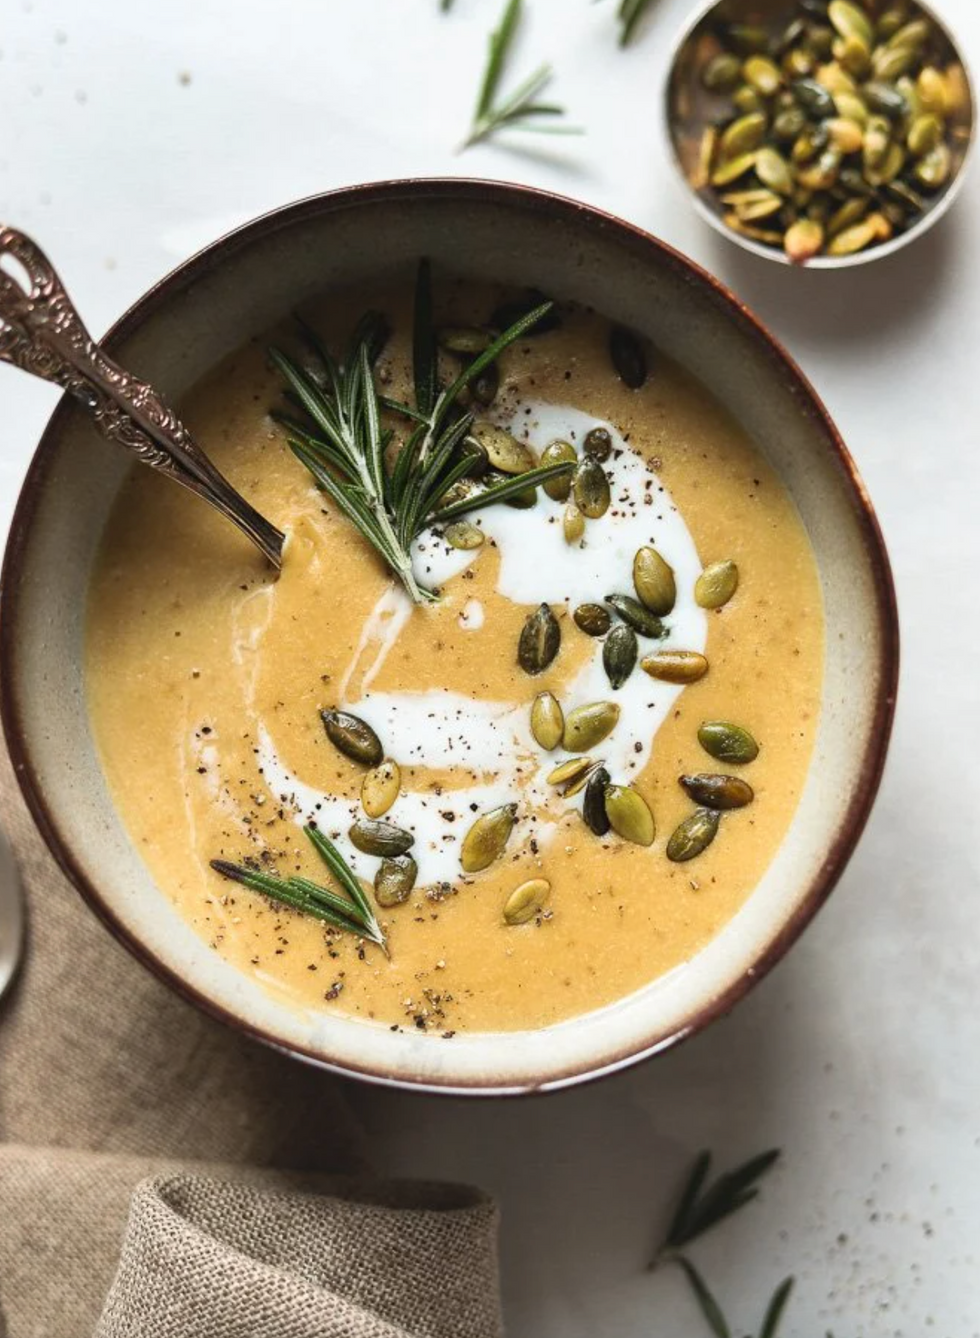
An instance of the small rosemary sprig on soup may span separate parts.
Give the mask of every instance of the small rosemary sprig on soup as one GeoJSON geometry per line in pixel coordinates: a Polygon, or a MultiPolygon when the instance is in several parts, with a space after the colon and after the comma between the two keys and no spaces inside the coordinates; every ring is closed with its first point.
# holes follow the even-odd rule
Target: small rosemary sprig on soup
{"type": "Polygon", "coordinates": [[[413,337],[414,405],[380,397],[374,382],[374,366],[387,337],[386,323],[378,313],[368,313],[356,327],[345,362],[339,363],[310,328],[301,326],[319,367],[312,373],[278,348],[270,348],[270,357],[285,379],[290,407],[304,415],[278,413],[273,416],[285,427],[290,448],[352,524],[377,551],[418,605],[438,597],[419,583],[412,568],[411,544],[427,528],[515,496],[572,469],[567,462],[532,468],[503,481],[471,490],[464,498],[446,498],[474,469],[474,456],[486,457],[471,436],[475,418],[459,404],[463,392],[494,364],[501,353],[545,318],[553,304],[545,301],[517,319],[467,364],[447,388],[439,385],[436,333],[433,322],[430,266],[423,260],[418,269],[413,337]],[[382,426],[382,410],[394,411],[412,426],[400,444],[393,428],[382,426]]]}

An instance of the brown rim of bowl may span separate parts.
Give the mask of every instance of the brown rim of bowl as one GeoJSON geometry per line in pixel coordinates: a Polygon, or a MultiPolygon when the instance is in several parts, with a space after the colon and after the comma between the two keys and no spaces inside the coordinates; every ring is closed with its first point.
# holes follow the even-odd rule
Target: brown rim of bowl
{"type": "Polygon", "coordinates": [[[363,184],[311,197],[267,213],[222,237],[173,270],[138,300],[112,327],[102,342],[110,353],[163,304],[245,245],[305,218],[374,203],[450,198],[509,205],[545,213],[604,237],[614,233],[619,243],[641,257],[651,255],[691,280],[763,350],[799,398],[814,408],[830,450],[848,483],[874,577],[880,646],[879,685],[873,721],[858,783],[833,846],[799,906],[748,971],[679,1026],[590,1067],[576,1066],[544,1081],[497,1086],[476,1081],[458,1085],[404,1078],[330,1061],[302,1047],[285,1043],[212,1001],[158,959],[123,924],[76,863],[41,790],[22,725],[22,715],[14,688],[16,643],[7,630],[16,625],[21,569],[31,524],[59,433],[74,405],[66,395],[56,407],[36,449],[17,502],[0,576],[0,714],[15,773],[34,821],[61,869],[114,936],[163,982],[211,1016],[268,1045],[335,1074],[407,1090],[456,1095],[515,1095],[558,1090],[610,1074],[677,1045],[726,1013],[775,966],[828,898],[852,853],[867,821],[882,775],[894,713],[899,663],[897,603],[891,570],[877,518],[854,463],[819,397],[789,355],[750,311],[715,278],[674,249],[639,228],[591,206],[535,188],[475,179],[421,178],[363,184]]]}

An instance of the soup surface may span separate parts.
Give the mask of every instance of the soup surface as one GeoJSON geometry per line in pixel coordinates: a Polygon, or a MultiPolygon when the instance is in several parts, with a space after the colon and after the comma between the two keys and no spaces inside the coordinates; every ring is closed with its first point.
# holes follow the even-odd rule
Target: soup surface
{"type": "MultiPolygon", "coordinates": [[[[223,518],[146,469],[132,471],[113,510],[90,591],[86,672],[92,724],[115,805],[159,886],[213,949],[300,1010],[329,1011],[448,1038],[458,1031],[538,1028],[612,1002],[686,963],[733,917],[769,864],[794,813],[805,779],[817,722],[824,648],[821,598],[814,558],[796,509],[770,466],[704,387],[653,349],[644,385],[631,390],[610,363],[608,322],[593,312],[563,308],[558,327],[520,339],[499,358],[499,393],[484,414],[539,453],[556,438],[571,443],[581,461],[586,435],[597,425],[610,431],[610,508],[570,544],[564,536],[565,503],[540,491],[532,508],[495,504],[468,517],[485,538],[478,548],[452,548],[438,527],[417,540],[415,575],[441,597],[419,607],[293,454],[269,409],[282,401],[282,376],[270,367],[264,340],[247,346],[208,376],[180,406],[188,427],[230,480],[288,535],[282,577],[273,582],[261,559],[223,518]],[[301,828],[312,819],[369,888],[380,860],[356,849],[347,832],[360,819],[365,766],[345,756],[328,737],[320,711],[345,709],[368,723],[400,770],[399,795],[382,818],[412,835],[418,882],[403,903],[377,909],[389,952],[222,877],[209,866],[216,859],[334,886],[301,828]],[[582,818],[583,792],[566,797],[547,778],[576,749],[542,749],[530,729],[531,702],[550,691],[568,714],[580,704],[616,702],[620,715],[610,735],[582,754],[603,762],[612,784],[631,788],[655,817],[656,836],[648,845],[591,830],[582,818]],[[673,570],[677,594],[661,639],[638,636],[640,660],[667,649],[702,653],[709,671],[686,686],[654,678],[638,664],[616,689],[603,663],[604,641],[579,629],[572,611],[616,593],[633,596],[633,556],[651,545],[673,570]],[[666,854],[672,832],[699,809],[678,778],[709,773],[739,777],[755,795],[745,807],[700,816],[717,834],[695,858],[679,863],[666,854]],[[481,814],[515,803],[517,818],[503,853],[481,872],[462,872],[463,838],[481,814]],[[561,630],[558,655],[535,676],[518,662],[524,622],[545,602],[561,630]],[[731,722],[749,731],[760,749],[748,765],[718,761],[698,741],[705,721],[731,722]],[[726,560],[737,565],[738,589],[720,608],[703,608],[694,595],[701,568],[726,560]],[[530,879],[543,881],[520,924],[504,916],[514,889],[530,879]]],[[[342,348],[364,309],[384,311],[392,330],[374,372],[385,393],[406,400],[411,380],[411,283],[393,283],[376,292],[339,293],[307,314],[331,348],[342,348]]],[[[502,294],[456,281],[436,289],[439,323],[480,327],[502,294]]],[[[275,343],[298,348],[293,329],[275,332],[275,343]]],[[[395,450],[407,429],[394,415],[395,450]]],[[[444,377],[460,368],[447,354],[444,377]]]]}

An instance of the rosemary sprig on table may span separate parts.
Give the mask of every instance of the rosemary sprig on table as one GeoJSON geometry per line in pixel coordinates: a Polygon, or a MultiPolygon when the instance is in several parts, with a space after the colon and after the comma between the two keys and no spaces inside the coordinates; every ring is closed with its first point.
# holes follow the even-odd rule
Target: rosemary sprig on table
{"type": "Polygon", "coordinates": [[[470,131],[461,147],[465,149],[486,139],[501,129],[509,128],[541,133],[568,134],[582,133],[576,128],[554,125],[550,118],[564,115],[564,108],[555,104],[535,101],[553,77],[551,66],[546,63],[538,67],[513,93],[498,104],[496,99],[500,83],[521,17],[521,0],[506,0],[500,24],[490,35],[487,62],[470,131]]]}
{"type": "Polygon", "coordinates": [[[617,17],[621,25],[620,38],[620,46],[625,47],[630,43],[642,18],[650,7],[652,0],[620,0],[617,17]]]}
{"type": "Polygon", "coordinates": [[[285,427],[290,448],[332,500],[390,567],[416,604],[423,604],[438,597],[417,582],[410,547],[424,529],[509,498],[573,468],[569,463],[540,467],[478,490],[452,504],[443,504],[444,495],[472,471],[473,461],[465,446],[474,418],[459,407],[461,393],[510,346],[547,314],[553,304],[546,302],[519,318],[461,371],[448,388],[440,388],[429,263],[421,261],[417,276],[413,341],[414,405],[379,397],[372,370],[388,334],[382,317],[371,312],[357,325],[345,363],[339,364],[307,326],[301,326],[320,368],[313,374],[279,349],[270,348],[270,356],[288,384],[290,404],[305,416],[278,413],[273,416],[285,427]],[[408,437],[394,450],[395,431],[381,425],[381,409],[393,410],[412,424],[408,437]]]}
{"type": "Polygon", "coordinates": [[[329,871],[347,894],[346,898],[306,878],[294,876],[283,878],[248,867],[217,859],[210,861],[211,868],[223,876],[286,906],[324,921],[336,929],[368,939],[387,951],[386,940],[372,907],[360,883],[335,846],[314,824],[307,824],[304,831],[329,871]]]}

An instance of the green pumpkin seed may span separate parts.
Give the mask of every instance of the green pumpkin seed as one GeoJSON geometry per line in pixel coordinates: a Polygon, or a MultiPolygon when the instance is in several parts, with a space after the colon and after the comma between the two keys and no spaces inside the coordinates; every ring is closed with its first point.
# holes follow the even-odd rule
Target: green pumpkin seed
{"type": "Polygon", "coordinates": [[[611,501],[610,485],[602,466],[595,458],[588,456],[579,463],[573,477],[573,491],[575,503],[583,515],[590,519],[597,519],[603,516],[608,509],[611,501]]]}
{"type": "Polygon", "coordinates": [[[818,222],[808,219],[803,219],[792,225],[787,231],[784,238],[784,248],[791,261],[801,264],[819,254],[824,242],[824,231],[818,222]]]}
{"type": "MultiPolygon", "coordinates": [[[[574,447],[566,441],[557,440],[550,443],[542,452],[540,464],[544,466],[561,463],[575,463],[578,457],[574,447]]],[[[567,501],[572,490],[571,472],[545,481],[542,486],[547,496],[556,501],[567,501]]]]}
{"type": "Polygon", "coordinates": [[[785,158],[775,149],[767,146],[759,150],[755,163],[756,172],[762,184],[779,195],[786,196],[792,194],[794,187],[793,175],[785,158]]]}
{"type": "Polygon", "coordinates": [[[482,546],[485,541],[485,535],[482,529],[467,520],[464,519],[447,524],[444,534],[445,541],[455,550],[470,551],[482,546]]]}
{"type": "Polygon", "coordinates": [[[570,797],[578,793],[587,784],[589,777],[596,768],[601,767],[603,761],[584,757],[574,757],[565,761],[552,770],[547,777],[547,783],[558,788],[563,797],[570,797]]]}
{"type": "Polygon", "coordinates": [[[770,217],[782,209],[784,202],[780,196],[770,190],[747,190],[727,194],[722,196],[723,203],[732,205],[740,222],[745,222],[770,217]]]}
{"type": "Polygon", "coordinates": [[[403,855],[383,858],[374,878],[375,898],[379,906],[387,909],[403,903],[410,895],[416,883],[418,871],[417,863],[411,855],[403,855]]]}
{"type": "Polygon", "coordinates": [[[910,152],[918,158],[932,151],[942,140],[944,128],[941,120],[933,114],[924,114],[913,121],[908,131],[907,144],[910,152]]]}
{"type": "Polygon", "coordinates": [[[835,98],[839,92],[858,93],[858,85],[855,79],[835,60],[819,69],[815,77],[816,82],[820,85],[835,98]]]}
{"type": "Polygon", "coordinates": [[[645,384],[647,377],[647,360],[643,346],[639,338],[631,331],[621,326],[614,326],[610,332],[609,343],[610,357],[615,371],[626,386],[633,390],[639,389],[645,384]]]}
{"type": "Polygon", "coordinates": [[[875,34],[871,22],[863,10],[848,0],[832,0],[827,9],[828,19],[842,38],[857,37],[864,46],[870,49],[875,42],[875,34]]]}
{"type": "Polygon", "coordinates": [[[666,630],[660,618],[631,596],[620,594],[606,595],[605,601],[620,617],[630,627],[639,634],[649,638],[659,639],[666,635],[666,630]]]}
{"type": "Polygon", "coordinates": [[[749,54],[765,52],[768,48],[769,42],[769,35],[768,30],[760,25],[740,23],[732,23],[727,26],[725,31],[728,44],[744,54],[749,54]]]}
{"type": "Polygon", "coordinates": [[[807,128],[794,144],[791,153],[792,161],[798,165],[811,161],[829,145],[829,133],[823,123],[807,128]]]}
{"type": "Polygon", "coordinates": [[[441,347],[452,353],[471,358],[475,357],[486,350],[492,342],[492,337],[489,332],[472,327],[446,327],[438,332],[438,342],[441,347]]]}
{"type": "Polygon", "coordinates": [[[872,65],[872,72],[876,80],[888,83],[896,81],[902,76],[908,74],[918,62],[919,54],[914,48],[904,47],[878,49],[875,53],[872,65]]]}
{"type": "Polygon", "coordinates": [[[896,88],[906,101],[908,108],[908,119],[909,123],[927,112],[922,106],[916,82],[907,74],[896,79],[895,84],[896,88]]]}
{"type": "Polygon", "coordinates": [[[904,3],[884,12],[877,21],[877,36],[879,41],[886,42],[908,21],[908,7],[904,3]]]}
{"type": "Polygon", "coordinates": [[[817,192],[829,189],[836,182],[841,164],[842,153],[835,147],[830,147],[821,153],[815,162],[797,172],[798,183],[806,189],[817,192]]]}
{"type": "Polygon", "coordinates": [[[348,834],[349,838],[356,848],[366,854],[380,856],[394,856],[404,854],[414,843],[414,835],[384,820],[368,820],[358,819],[350,828],[348,834]]]}
{"type": "Polygon", "coordinates": [[[905,161],[905,152],[899,144],[893,141],[889,144],[881,164],[874,170],[866,169],[867,178],[872,185],[879,187],[892,181],[899,175],[903,168],[905,161]]]}
{"type": "Polygon", "coordinates": [[[828,60],[831,55],[835,37],[834,29],[821,23],[809,25],[806,38],[806,47],[817,60],[828,60]]]}
{"type": "Polygon", "coordinates": [[[697,652],[678,650],[665,650],[646,656],[641,662],[641,668],[653,678],[676,684],[688,684],[699,680],[705,676],[709,667],[707,659],[697,652]]]}
{"type": "Polygon", "coordinates": [[[730,722],[720,721],[709,721],[702,724],[698,731],[698,740],[704,750],[717,760],[740,765],[751,763],[758,755],[759,747],[755,739],[746,729],[730,722]]]}
{"type": "Polygon", "coordinates": [[[695,600],[700,607],[707,609],[718,609],[728,603],[737,590],[739,579],[738,567],[732,559],[712,563],[703,570],[695,585],[695,600]]]}
{"type": "MultiPolygon", "coordinates": [[[[834,239],[841,233],[861,222],[868,211],[870,204],[868,198],[858,197],[845,201],[835,213],[829,218],[826,229],[828,237],[834,239]]],[[[828,251],[834,254],[832,241],[828,246],[828,251]]]]}
{"type": "Polygon", "coordinates": [[[699,808],[676,827],[668,843],[666,852],[669,860],[678,863],[690,860],[703,853],[713,841],[717,833],[721,817],[717,811],[704,808],[699,808]]]}
{"type": "Polygon", "coordinates": [[[809,114],[821,119],[832,117],[837,114],[837,107],[832,93],[816,79],[796,79],[792,85],[792,91],[799,105],[809,114]]]}
{"type": "Polygon", "coordinates": [[[625,840],[644,847],[649,847],[655,839],[655,824],[653,814],[642,796],[632,786],[608,785],[605,791],[605,811],[614,832],[625,840]]]}
{"type": "Polygon", "coordinates": [[[727,186],[748,172],[754,167],[756,156],[754,152],[740,155],[737,157],[720,163],[711,174],[711,184],[717,187],[727,186]]]}
{"type": "Polygon", "coordinates": [[[855,168],[844,167],[839,175],[838,184],[840,188],[853,195],[870,200],[874,195],[874,188],[870,186],[860,171],[855,168]]]}
{"type": "Polygon", "coordinates": [[[543,603],[527,617],[520,635],[518,647],[518,663],[525,672],[533,676],[543,673],[554,660],[560,648],[561,638],[560,626],[549,604],[543,603]]]}
{"type": "Polygon", "coordinates": [[[889,122],[882,116],[873,116],[869,120],[865,130],[863,152],[863,162],[865,173],[876,172],[884,162],[891,144],[891,128],[889,122]]]}
{"type": "Polygon", "coordinates": [[[925,207],[925,201],[906,183],[902,181],[891,181],[884,187],[887,195],[898,202],[906,210],[914,214],[922,211],[925,207]]]}
{"type": "Polygon", "coordinates": [[[558,700],[550,691],[537,694],[532,704],[530,722],[532,735],[538,744],[547,751],[553,750],[562,740],[564,729],[564,713],[558,700]]]}
{"type": "Polygon", "coordinates": [[[731,53],[723,52],[710,59],[701,72],[701,83],[710,92],[728,92],[735,88],[739,81],[741,73],[741,62],[737,56],[731,53]]]}
{"type": "Polygon", "coordinates": [[[489,811],[477,819],[469,829],[461,847],[461,866],[464,872],[473,873],[484,870],[503,854],[510,837],[517,815],[517,804],[510,803],[489,811]]]}
{"type": "Polygon", "coordinates": [[[834,44],[833,53],[836,60],[847,74],[859,79],[867,76],[871,69],[871,52],[869,47],[856,37],[851,37],[844,39],[840,39],[834,44]]]}
{"type": "Polygon", "coordinates": [[[607,610],[598,604],[588,603],[577,606],[573,613],[573,618],[577,626],[588,635],[595,637],[602,637],[608,632],[611,625],[611,617],[607,610]]]}
{"type": "Polygon", "coordinates": [[[830,137],[831,145],[843,155],[850,155],[861,150],[863,143],[863,130],[861,125],[844,117],[832,118],[826,123],[830,137]]]}
{"type": "Polygon", "coordinates": [[[946,77],[939,70],[931,66],[927,66],[920,71],[916,83],[916,91],[922,112],[929,112],[944,118],[950,110],[946,77]]]}
{"type": "Polygon", "coordinates": [[[805,34],[807,29],[807,24],[801,16],[793,19],[775,40],[770,43],[770,49],[778,56],[783,55],[796,45],[805,34]]]}
{"type": "MultiPolygon", "coordinates": [[[[802,109],[794,106],[783,111],[775,118],[772,129],[774,137],[782,143],[791,143],[797,140],[806,128],[806,114],[802,109]]],[[[775,189],[771,182],[765,183],[775,189]]]]}
{"type": "Polygon", "coordinates": [[[671,612],[676,601],[676,584],[673,570],[655,548],[647,546],[639,549],[633,559],[633,583],[637,596],[645,607],[658,616],[665,616],[671,612]]]}
{"type": "Polygon", "coordinates": [[[951,153],[947,145],[941,143],[922,157],[914,168],[915,179],[928,190],[937,190],[944,185],[949,178],[952,165],[951,153]]]}
{"type": "Polygon", "coordinates": [[[762,97],[748,84],[743,84],[731,96],[732,102],[736,109],[743,114],[765,111],[765,103],[762,97]]]}
{"type": "MultiPolygon", "coordinates": [[[[773,61],[764,55],[751,55],[743,64],[742,73],[747,83],[763,98],[770,98],[778,91],[782,84],[782,77],[779,69],[773,61]]],[[[741,151],[749,150],[757,146],[761,139],[745,145],[741,151]]]]}
{"type": "Polygon", "coordinates": [[[523,883],[512,892],[505,903],[503,910],[504,921],[511,926],[517,926],[529,922],[542,910],[548,899],[551,890],[549,881],[542,879],[532,879],[523,883]]]}
{"type": "Polygon", "coordinates": [[[842,92],[835,95],[839,116],[857,125],[863,129],[867,124],[869,116],[868,110],[861,98],[857,95],[842,92]]]}
{"type": "Polygon", "coordinates": [[[854,254],[879,240],[877,227],[872,220],[866,219],[838,232],[827,245],[827,254],[834,256],[844,256],[854,254]]]}
{"type": "Polygon", "coordinates": [[[783,73],[790,81],[804,77],[808,77],[813,74],[816,62],[813,53],[803,48],[794,48],[786,53],[783,59],[782,66],[783,73]]]}
{"type": "Polygon", "coordinates": [[[873,112],[879,113],[893,120],[907,115],[908,107],[904,97],[895,87],[890,84],[878,81],[870,81],[863,86],[862,94],[867,105],[873,112]]]}
{"type": "Polygon", "coordinates": [[[603,665],[611,686],[615,690],[619,689],[629,678],[635,667],[638,655],[638,645],[635,632],[629,627],[620,623],[609,633],[603,648],[603,665]]]}
{"type": "Polygon", "coordinates": [[[563,535],[566,543],[571,545],[579,542],[583,537],[585,530],[585,517],[575,503],[571,502],[566,506],[563,516],[563,535]]]}
{"type": "Polygon", "coordinates": [[[586,434],[583,445],[584,454],[588,457],[603,463],[610,457],[613,447],[612,436],[606,428],[597,425],[586,434]]]}
{"type": "Polygon", "coordinates": [[[582,812],[584,822],[594,834],[600,837],[604,836],[610,829],[610,822],[605,806],[605,791],[610,782],[609,773],[601,766],[592,771],[585,789],[582,812]]]}
{"type": "Polygon", "coordinates": [[[328,738],[340,752],[351,760],[370,766],[377,766],[383,759],[383,748],[375,731],[364,721],[353,714],[336,710],[322,710],[321,716],[328,738]]]}
{"type": "Polygon", "coordinates": [[[577,753],[586,752],[608,737],[618,722],[620,715],[620,707],[614,702],[593,702],[574,708],[566,717],[563,738],[563,746],[567,751],[577,753]]]}
{"type": "Polygon", "coordinates": [[[761,113],[752,113],[734,120],[722,133],[719,147],[723,159],[729,161],[757,150],[763,141],[767,126],[767,117],[761,113]]]}
{"type": "Polygon", "coordinates": [[[694,775],[682,775],[679,779],[679,784],[694,801],[701,806],[716,810],[729,810],[745,807],[754,800],[754,792],[751,786],[739,777],[729,775],[709,773],[701,773],[694,775]]]}
{"type": "Polygon", "coordinates": [[[473,424],[471,434],[486,451],[490,465],[508,475],[518,475],[536,467],[537,461],[529,448],[503,429],[489,422],[479,421],[473,424]]]}
{"type": "Polygon", "coordinates": [[[481,373],[471,381],[468,388],[470,396],[483,408],[489,408],[493,403],[497,395],[499,387],[499,371],[496,363],[491,363],[483,369],[481,373]]]}
{"type": "Polygon", "coordinates": [[[390,759],[386,759],[364,776],[361,788],[361,805],[369,818],[379,818],[391,808],[398,796],[401,786],[401,773],[398,764],[390,759]]]}
{"type": "Polygon", "coordinates": [[[524,510],[532,509],[537,504],[537,490],[533,485],[505,499],[503,503],[513,509],[524,510]]]}
{"type": "Polygon", "coordinates": [[[467,480],[480,477],[487,472],[489,465],[488,457],[484,448],[473,437],[465,437],[460,447],[460,455],[465,457],[470,462],[466,477],[467,480]]]}
{"type": "Polygon", "coordinates": [[[710,125],[704,128],[701,137],[696,164],[690,176],[690,181],[693,189],[697,191],[703,190],[709,183],[715,158],[719,136],[719,132],[716,126],[710,125]]]}
{"type": "Polygon", "coordinates": [[[888,39],[888,48],[892,50],[903,48],[921,49],[930,38],[932,31],[930,24],[924,19],[916,19],[904,25],[888,39]]]}

